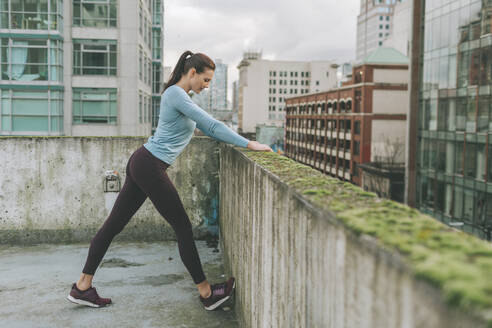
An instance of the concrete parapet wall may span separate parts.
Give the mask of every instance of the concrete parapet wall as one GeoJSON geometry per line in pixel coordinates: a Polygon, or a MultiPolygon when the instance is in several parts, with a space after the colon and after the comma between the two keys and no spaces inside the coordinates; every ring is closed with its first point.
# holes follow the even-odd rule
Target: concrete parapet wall
{"type": "Polygon", "coordinates": [[[413,210],[389,201],[384,201],[349,184],[341,182],[278,155],[243,151],[224,145],[221,149],[220,192],[220,243],[223,250],[226,270],[237,278],[236,297],[236,311],[243,327],[304,327],[308,328],[343,327],[405,328],[430,327],[486,327],[492,310],[486,290],[492,288],[488,273],[492,273],[492,267],[479,267],[480,263],[491,263],[492,248],[475,238],[453,230],[413,210]],[[460,247],[467,250],[474,249],[481,262],[474,263],[453,253],[460,247]],[[451,237],[463,240],[462,244],[452,245],[451,237]],[[442,248],[442,252],[432,250],[433,244],[446,241],[436,246],[442,248]],[[420,244],[413,242],[413,232],[420,244]],[[474,285],[479,279],[481,286],[474,285]],[[375,218],[374,213],[382,214],[375,218]]]}
{"type": "MultiPolygon", "coordinates": [[[[141,137],[1,137],[0,142],[1,165],[0,174],[0,243],[76,242],[90,240],[108,216],[117,196],[117,192],[104,192],[103,185],[106,170],[115,170],[119,172],[122,187],[126,176],[125,169],[130,155],[148,139],[141,137]]],[[[211,230],[217,229],[218,195],[218,143],[209,138],[205,137],[196,137],[168,170],[168,174],[178,190],[193,225],[196,237],[202,237],[211,230]]],[[[116,238],[123,240],[166,240],[175,238],[174,232],[148,199],[143,205],[122,232],[116,238]]]]}

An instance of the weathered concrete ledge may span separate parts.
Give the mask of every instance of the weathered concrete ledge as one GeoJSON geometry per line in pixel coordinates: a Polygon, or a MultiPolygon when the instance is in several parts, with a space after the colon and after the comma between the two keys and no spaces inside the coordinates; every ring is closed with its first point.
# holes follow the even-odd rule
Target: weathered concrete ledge
{"type": "Polygon", "coordinates": [[[224,145],[221,149],[220,190],[220,231],[226,269],[237,278],[236,310],[243,327],[389,327],[492,327],[492,247],[485,242],[467,234],[454,230],[415,210],[391,201],[383,200],[352,185],[324,175],[313,169],[276,154],[243,151],[224,145]]]}
{"type": "MultiPolygon", "coordinates": [[[[48,242],[53,243],[82,242],[89,241],[107,218],[117,196],[118,192],[104,192],[105,170],[116,170],[120,175],[121,187],[126,175],[125,170],[127,162],[132,152],[146,142],[147,138],[141,137],[0,137],[0,153],[2,157],[0,175],[0,244],[28,244],[48,242]]],[[[168,170],[168,174],[176,186],[193,225],[195,237],[201,238],[217,231],[218,196],[219,184],[218,178],[219,160],[217,142],[207,137],[196,137],[168,170]]],[[[154,208],[149,199],[143,205],[122,232],[115,239],[136,241],[171,240],[175,238],[174,231],[154,208]]]]}

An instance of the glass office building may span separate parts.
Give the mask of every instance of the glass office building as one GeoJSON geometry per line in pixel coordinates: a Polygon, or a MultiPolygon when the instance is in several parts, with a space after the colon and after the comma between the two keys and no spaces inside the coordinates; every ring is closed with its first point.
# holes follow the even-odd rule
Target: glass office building
{"type": "Polygon", "coordinates": [[[492,227],[492,36],[491,32],[492,16],[492,0],[428,0],[423,2],[421,44],[419,101],[417,154],[416,205],[422,212],[427,213],[446,223],[490,240],[492,227]]]}

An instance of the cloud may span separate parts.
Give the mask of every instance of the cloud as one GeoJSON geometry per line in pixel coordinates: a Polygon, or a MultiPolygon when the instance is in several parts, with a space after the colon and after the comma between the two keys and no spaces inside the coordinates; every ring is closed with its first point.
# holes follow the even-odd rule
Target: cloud
{"type": "Polygon", "coordinates": [[[356,24],[359,4],[358,0],[335,1],[331,0],[306,0],[302,1],[286,0],[252,0],[248,1],[226,0],[166,0],[164,22],[164,60],[166,66],[174,66],[182,51],[189,50],[205,53],[215,59],[219,58],[229,65],[229,80],[230,84],[237,79],[237,65],[242,57],[242,53],[247,50],[262,50],[265,57],[280,60],[335,60],[339,62],[351,61],[355,56],[356,24]]]}

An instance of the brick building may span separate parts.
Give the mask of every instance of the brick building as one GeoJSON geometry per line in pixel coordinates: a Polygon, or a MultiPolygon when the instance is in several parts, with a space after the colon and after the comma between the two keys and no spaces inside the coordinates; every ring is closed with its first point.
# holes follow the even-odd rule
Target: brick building
{"type": "MultiPolygon", "coordinates": [[[[311,166],[333,176],[361,185],[361,179],[358,164],[370,162],[385,162],[395,155],[387,152],[398,143],[405,148],[406,115],[408,104],[407,86],[408,82],[408,58],[392,48],[379,48],[358,64],[353,67],[352,80],[344,84],[340,88],[318,93],[314,93],[286,99],[286,121],[285,144],[286,155],[298,161],[311,166]],[[388,142],[393,146],[388,147],[388,142]]],[[[399,156],[391,161],[404,162],[404,150],[399,156]]]]}

